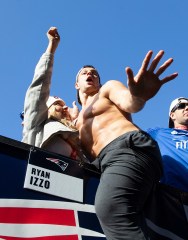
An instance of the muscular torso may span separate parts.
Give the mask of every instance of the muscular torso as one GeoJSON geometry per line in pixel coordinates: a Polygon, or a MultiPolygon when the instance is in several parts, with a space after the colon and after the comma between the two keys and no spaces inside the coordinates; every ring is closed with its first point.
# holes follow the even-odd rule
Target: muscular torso
{"type": "Polygon", "coordinates": [[[88,155],[93,159],[96,157],[105,146],[119,136],[129,131],[138,130],[138,127],[132,123],[131,115],[128,113],[124,113],[106,97],[105,97],[103,93],[99,92],[91,98],[87,102],[85,106],[83,106],[78,118],[77,125],[80,135],[81,143],[83,148],[88,155]]]}

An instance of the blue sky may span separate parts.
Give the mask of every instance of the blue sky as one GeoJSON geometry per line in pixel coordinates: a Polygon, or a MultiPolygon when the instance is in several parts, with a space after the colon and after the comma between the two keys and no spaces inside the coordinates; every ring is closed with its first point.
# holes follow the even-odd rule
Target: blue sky
{"type": "Polygon", "coordinates": [[[161,0],[155,1],[145,0],[43,0],[0,0],[1,5],[0,12],[1,31],[0,44],[1,92],[0,96],[1,108],[0,135],[21,141],[22,135],[21,121],[19,114],[23,108],[25,93],[32,79],[35,67],[40,56],[45,50],[48,43],[46,33],[50,26],[56,26],[61,36],[61,41],[56,53],[51,89],[51,95],[61,96],[69,106],[76,97],[76,92],[74,85],[76,73],[82,65],[91,64],[97,68],[100,74],[102,83],[114,78],[126,84],[125,66],[130,66],[136,74],[146,53],[150,50],[154,50],[154,55],[161,49],[166,51],[161,64],[170,57],[174,58],[174,62],[164,75],[178,72],[179,76],[174,80],[164,85],[158,94],[148,102],[143,110],[133,115],[133,121],[144,130],[148,128],[157,126],[166,127],[168,122],[168,111],[170,102],[175,98],[181,96],[188,97],[188,33],[187,29],[188,17],[188,0],[161,0]]]}

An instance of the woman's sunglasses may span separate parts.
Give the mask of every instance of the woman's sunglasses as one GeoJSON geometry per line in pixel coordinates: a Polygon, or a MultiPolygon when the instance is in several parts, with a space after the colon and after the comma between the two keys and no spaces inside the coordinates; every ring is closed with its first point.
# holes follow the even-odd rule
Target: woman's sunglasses
{"type": "Polygon", "coordinates": [[[22,112],[19,114],[21,119],[24,120],[24,112],[22,112]]]}

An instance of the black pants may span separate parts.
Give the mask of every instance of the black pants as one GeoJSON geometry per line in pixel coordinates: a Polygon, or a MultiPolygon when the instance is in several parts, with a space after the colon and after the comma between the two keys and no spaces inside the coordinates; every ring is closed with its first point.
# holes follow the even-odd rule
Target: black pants
{"type": "Polygon", "coordinates": [[[162,173],[161,156],[157,143],[146,133],[142,131],[132,131],[121,136],[114,140],[103,149],[97,158],[93,163],[100,168],[102,173],[95,200],[95,209],[103,230],[108,240],[123,240],[127,239],[132,240],[141,240],[148,239],[147,232],[143,215],[143,209],[149,195],[155,183],[158,182],[162,173]]]}

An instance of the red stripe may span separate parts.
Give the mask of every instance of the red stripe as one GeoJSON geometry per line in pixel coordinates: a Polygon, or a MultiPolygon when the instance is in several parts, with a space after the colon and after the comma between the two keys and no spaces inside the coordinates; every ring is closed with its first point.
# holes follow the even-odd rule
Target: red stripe
{"type": "Polygon", "coordinates": [[[15,237],[9,237],[0,235],[0,239],[1,238],[8,240],[25,240],[23,239],[28,240],[78,240],[78,236],[77,235],[65,236],[54,236],[38,237],[27,238],[15,237]]]}
{"type": "Polygon", "coordinates": [[[54,224],[61,225],[76,226],[76,224],[73,210],[61,209],[53,209],[33,208],[22,208],[4,207],[0,207],[0,223],[18,223],[43,224],[54,224]]]}

